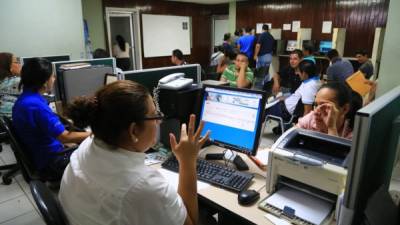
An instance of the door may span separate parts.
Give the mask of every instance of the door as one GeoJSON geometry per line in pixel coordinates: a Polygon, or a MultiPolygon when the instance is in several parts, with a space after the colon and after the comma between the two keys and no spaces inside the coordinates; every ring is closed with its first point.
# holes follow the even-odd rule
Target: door
{"type": "Polygon", "coordinates": [[[224,36],[224,34],[229,32],[229,23],[228,16],[224,15],[222,16],[213,16],[212,23],[212,39],[213,47],[217,46],[222,45],[224,36]]]}
{"type": "Polygon", "coordinates": [[[113,46],[117,44],[116,39],[116,35],[121,35],[130,46],[129,54],[129,58],[130,66],[129,70],[136,70],[142,68],[141,51],[140,42],[139,19],[138,13],[134,10],[119,8],[106,8],[108,47],[110,54],[112,53],[113,46]]]}

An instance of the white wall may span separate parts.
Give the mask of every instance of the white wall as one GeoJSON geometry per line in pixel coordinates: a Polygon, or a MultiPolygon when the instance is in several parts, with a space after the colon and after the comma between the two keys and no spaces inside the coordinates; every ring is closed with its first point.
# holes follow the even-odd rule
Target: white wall
{"type": "Polygon", "coordinates": [[[40,56],[66,54],[70,54],[73,59],[78,59],[84,56],[85,52],[84,47],[83,24],[82,9],[81,0],[0,0],[0,51],[6,51],[11,52],[19,56],[40,56]]]}
{"type": "Polygon", "coordinates": [[[396,86],[400,85],[399,58],[400,60],[400,29],[398,28],[398,24],[400,20],[400,0],[391,0],[390,2],[385,36],[384,38],[382,54],[381,61],[381,65],[379,73],[379,78],[377,94],[378,96],[382,95],[396,86]]]}
{"type": "Polygon", "coordinates": [[[236,2],[232,1],[230,2],[229,3],[229,31],[233,37],[233,35],[236,29],[236,2]]]}
{"type": "Polygon", "coordinates": [[[106,44],[104,22],[104,16],[102,2],[101,0],[82,0],[82,4],[83,18],[86,19],[89,29],[89,33],[93,48],[93,50],[100,48],[106,49],[106,44]]]}

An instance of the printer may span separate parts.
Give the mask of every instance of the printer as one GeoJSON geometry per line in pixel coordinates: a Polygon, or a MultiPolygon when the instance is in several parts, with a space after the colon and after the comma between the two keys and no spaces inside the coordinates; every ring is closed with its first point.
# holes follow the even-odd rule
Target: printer
{"type": "Polygon", "coordinates": [[[269,154],[266,184],[266,191],[270,195],[259,203],[259,208],[263,209],[277,216],[288,220],[293,224],[314,224],[319,225],[329,224],[333,218],[335,206],[344,192],[347,173],[347,163],[351,147],[351,141],[346,139],[333,136],[313,131],[306,130],[294,127],[285,132],[274,144],[269,154]]]}

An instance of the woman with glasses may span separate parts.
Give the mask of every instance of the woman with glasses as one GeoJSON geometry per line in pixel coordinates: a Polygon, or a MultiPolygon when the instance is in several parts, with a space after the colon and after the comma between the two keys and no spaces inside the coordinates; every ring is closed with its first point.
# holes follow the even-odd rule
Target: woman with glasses
{"type": "Polygon", "coordinates": [[[299,120],[297,126],[301,128],[317,131],[324,133],[349,139],[352,139],[352,132],[356,113],[362,106],[362,99],[360,95],[352,90],[345,84],[338,82],[330,82],[323,85],[319,90],[316,95],[313,112],[312,111],[299,120]]]}
{"type": "Polygon", "coordinates": [[[21,68],[20,63],[15,55],[5,52],[1,52],[0,55],[0,117],[6,116],[10,118],[12,113],[12,108],[20,92],[18,89],[18,85],[20,81],[20,77],[21,68]]]}
{"type": "Polygon", "coordinates": [[[32,160],[35,168],[40,173],[41,177],[47,180],[60,180],[64,170],[69,162],[69,157],[71,153],[63,153],[64,149],[64,144],[73,143],[78,144],[91,134],[88,132],[74,132],[66,130],[60,119],[50,108],[47,101],[43,96],[43,94],[52,90],[55,79],[53,72],[52,65],[48,60],[41,58],[33,58],[24,63],[21,73],[21,81],[18,88],[23,90],[13,107],[12,114],[13,125],[16,134],[22,142],[25,151],[32,160]]]}
{"type": "Polygon", "coordinates": [[[59,196],[60,201],[70,222],[75,225],[108,224],[197,224],[198,212],[196,177],[196,162],[198,151],[208,138],[208,134],[200,139],[200,135],[203,124],[195,132],[195,116],[191,115],[188,128],[183,123],[179,144],[176,140],[174,135],[170,134],[171,147],[180,165],[178,190],[175,190],[157,170],[144,164],[145,152],[156,143],[157,129],[163,118],[162,114],[158,111],[148,90],[140,84],[130,81],[117,81],[106,86],[97,91],[94,97],[77,99],[69,108],[69,116],[77,126],[90,126],[93,135],[87,138],[72,155],[70,163],[67,167],[63,176],[59,196]]]}

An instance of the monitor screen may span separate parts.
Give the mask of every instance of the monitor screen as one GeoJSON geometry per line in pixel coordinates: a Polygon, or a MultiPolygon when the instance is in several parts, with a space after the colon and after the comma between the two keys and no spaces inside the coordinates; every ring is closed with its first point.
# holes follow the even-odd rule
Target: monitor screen
{"type": "Polygon", "coordinates": [[[200,120],[204,121],[204,127],[202,133],[203,137],[208,130],[211,130],[210,139],[211,143],[215,144],[222,147],[252,155],[256,154],[258,147],[265,105],[265,93],[261,91],[218,86],[205,86],[203,89],[202,103],[200,116],[200,120]]]}
{"type": "Polygon", "coordinates": [[[320,52],[325,54],[332,49],[332,41],[320,41],[319,50],[320,52]]]}
{"type": "Polygon", "coordinates": [[[290,52],[296,49],[297,47],[297,41],[295,40],[288,40],[287,42],[286,51],[290,52]]]}

